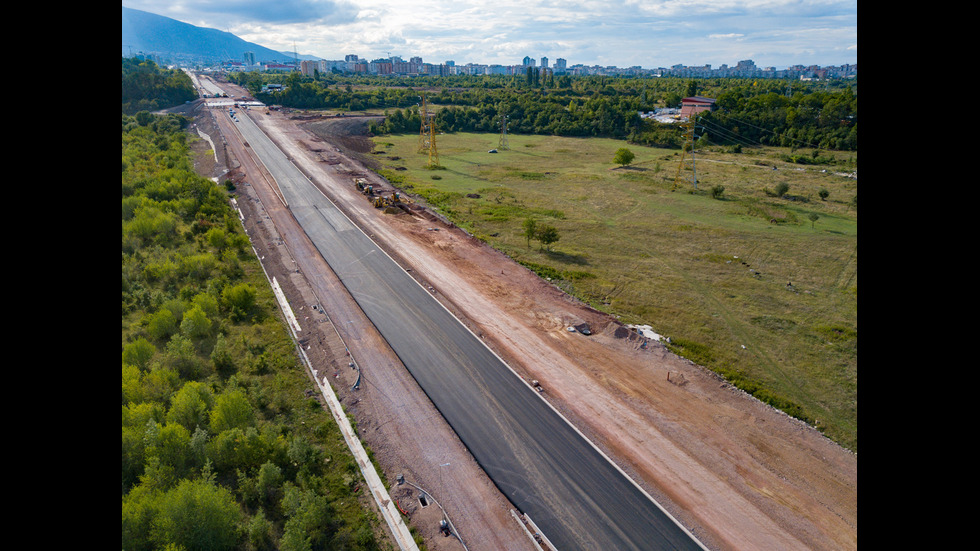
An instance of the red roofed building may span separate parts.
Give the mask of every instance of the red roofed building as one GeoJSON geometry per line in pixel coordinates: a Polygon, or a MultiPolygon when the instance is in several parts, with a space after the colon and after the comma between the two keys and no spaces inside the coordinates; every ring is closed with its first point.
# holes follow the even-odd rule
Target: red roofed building
{"type": "Polygon", "coordinates": [[[689,117],[692,115],[702,111],[709,111],[715,109],[715,99],[707,98],[696,96],[688,97],[682,99],[681,117],[689,117]]]}

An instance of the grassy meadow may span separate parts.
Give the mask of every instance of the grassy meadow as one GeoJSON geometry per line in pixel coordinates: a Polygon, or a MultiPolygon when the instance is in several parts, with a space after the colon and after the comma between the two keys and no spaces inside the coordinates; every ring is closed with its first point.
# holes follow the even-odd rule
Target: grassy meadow
{"type": "Polygon", "coordinates": [[[625,323],[647,324],[670,339],[673,351],[717,372],[760,399],[810,423],[847,448],[857,451],[857,180],[840,174],[856,172],[856,153],[762,148],[735,153],[722,146],[709,146],[694,153],[695,189],[690,153],[682,159],[681,151],[636,146],[612,139],[508,135],[508,149],[501,148],[499,134],[439,134],[436,139],[440,169],[427,168],[428,156],[418,153],[419,135],[375,136],[374,158],[384,165],[379,172],[407,192],[422,198],[463,228],[601,310],[616,315],[625,323]],[[561,238],[547,248],[524,237],[523,222],[529,218],[557,228],[561,238]],[[617,148],[626,147],[636,155],[631,165],[623,168],[612,162],[617,148]],[[683,183],[674,188],[679,171],[683,183]]]}

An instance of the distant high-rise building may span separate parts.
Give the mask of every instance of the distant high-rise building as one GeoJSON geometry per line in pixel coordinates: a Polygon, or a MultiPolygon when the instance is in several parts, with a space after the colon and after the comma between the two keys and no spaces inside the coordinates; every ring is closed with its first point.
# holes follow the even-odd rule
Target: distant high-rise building
{"type": "Polygon", "coordinates": [[[531,58],[529,56],[525,56],[523,59],[523,66],[527,67],[528,66],[533,66],[535,65],[535,61],[531,58]]]}
{"type": "Polygon", "coordinates": [[[255,56],[254,52],[244,52],[243,57],[245,64],[250,66],[255,65],[255,56]]]}
{"type": "Polygon", "coordinates": [[[300,63],[300,72],[305,76],[314,76],[314,71],[322,70],[319,61],[311,60],[302,60],[300,63]]]}
{"type": "Polygon", "coordinates": [[[359,61],[358,55],[354,54],[349,54],[345,56],[345,61],[350,62],[355,62],[355,63],[359,61]]]}
{"type": "Polygon", "coordinates": [[[555,64],[554,68],[556,72],[564,72],[567,67],[567,61],[562,58],[557,58],[555,64]]]}
{"type": "Polygon", "coordinates": [[[541,60],[541,67],[544,68],[548,68],[549,59],[546,57],[542,57],[541,60]]]}

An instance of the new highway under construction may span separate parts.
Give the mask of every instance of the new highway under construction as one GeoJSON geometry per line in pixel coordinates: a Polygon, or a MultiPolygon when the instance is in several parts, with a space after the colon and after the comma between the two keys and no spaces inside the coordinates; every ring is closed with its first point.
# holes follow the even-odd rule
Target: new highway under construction
{"type": "Polygon", "coordinates": [[[608,458],[454,316],[321,193],[248,116],[239,116],[235,123],[252,150],[261,159],[278,186],[283,200],[324,259],[495,485],[519,511],[531,517],[550,542],[559,549],[703,549],[701,544],[608,458]]]}

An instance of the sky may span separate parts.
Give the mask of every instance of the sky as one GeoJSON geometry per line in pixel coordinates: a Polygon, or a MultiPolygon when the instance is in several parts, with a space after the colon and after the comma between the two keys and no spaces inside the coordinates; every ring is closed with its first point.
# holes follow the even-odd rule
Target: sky
{"type": "Polygon", "coordinates": [[[757,66],[781,69],[797,64],[827,66],[857,63],[857,0],[126,0],[122,6],[168,17],[190,24],[229,32],[241,38],[272,49],[337,60],[351,53],[370,60],[397,55],[406,60],[419,55],[426,63],[486,64],[519,65],[527,55],[538,62],[545,56],[552,67],[556,58],[567,59],[567,65],[638,66],[648,69],[678,65],[718,67],[752,59],[757,66]]]}

